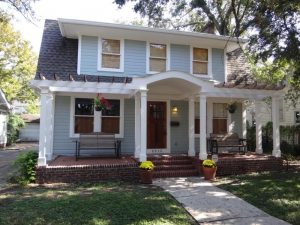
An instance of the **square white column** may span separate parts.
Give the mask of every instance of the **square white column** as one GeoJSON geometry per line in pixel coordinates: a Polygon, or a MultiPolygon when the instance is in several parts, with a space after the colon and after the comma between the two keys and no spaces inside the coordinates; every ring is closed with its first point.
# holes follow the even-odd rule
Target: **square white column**
{"type": "Polygon", "coordinates": [[[247,137],[247,114],[245,102],[243,102],[242,105],[242,136],[245,140],[247,137]]]}
{"type": "Polygon", "coordinates": [[[188,155],[191,156],[195,156],[195,135],[194,137],[195,131],[195,101],[193,97],[189,98],[189,135],[189,144],[188,155]]]}
{"type": "Polygon", "coordinates": [[[134,153],[135,158],[139,158],[140,154],[141,142],[141,102],[140,93],[136,93],[135,98],[135,155],[134,153]]]}
{"type": "Polygon", "coordinates": [[[255,106],[255,114],[256,132],[256,152],[257,154],[261,154],[263,153],[262,144],[262,123],[261,119],[262,115],[262,102],[258,100],[255,100],[254,104],[255,106]]]}
{"type": "Polygon", "coordinates": [[[204,95],[200,95],[199,107],[201,108],[199,109],[200,115],[200,146],[199,157],[202,161],[203,160],[207,159],[207,140],[206,121],[207,120],[206,113],[206,96],[204,95]]]}
{"type": "Polygon", "coordinates": [[[207,135],[211,135],[209,134],[213,133],[213,102],[211,101],[207,101],[207,135]]]}
{"type": "Polygon", "coordinates": [[[276,157],[281,157],[280,142],[280,137],[279,120],[279,101],[278,97],[272,97],[272,114],[273,132],[273,148],[272,155],[276,157]]]}
{"type": "Polygon", "coordinates": [[[39,145],[39,149],[38,166],[46,166],[47,164],[47,157],[48,159],[52,157],[52,151],[51,146],[52,148],[53,134],[53,115],[52,115],[54,111],[53,108],[53,96],[49,89],[45,88],[41,90],[40,97],[41,106],[40,107],[40,126],[39,145]]]}
{"type": "Polygon", "coordinates": [[[147,90],[140,90],[141,105],[140,116],[141,126],[140,131],[140,150],[139,161],[146,161],[147,159],[146,151],[147,149],[147,90]]]}

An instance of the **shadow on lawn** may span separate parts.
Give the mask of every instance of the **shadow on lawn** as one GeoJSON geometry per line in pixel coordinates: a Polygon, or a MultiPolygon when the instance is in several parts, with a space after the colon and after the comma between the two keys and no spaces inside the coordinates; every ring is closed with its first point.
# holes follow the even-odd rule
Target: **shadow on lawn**
{"type": "Polygon", "coordinates": [[[18,188],[0,192],[0,224],[73,224],[106,224],[104,225],[126,224],[195,224],[194,220],[186,212],[170,195],[153,186],[132,185],[121,183],[99,183],[101,184],[83,185],[69,185],[58,187],[40,187],[18,188]]]}

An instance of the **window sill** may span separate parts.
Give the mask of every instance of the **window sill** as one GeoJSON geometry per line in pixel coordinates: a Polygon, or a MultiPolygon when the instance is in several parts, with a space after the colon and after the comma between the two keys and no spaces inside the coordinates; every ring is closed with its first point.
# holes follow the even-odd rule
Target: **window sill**
{"type": "Polygon", "coordinates": [[[120,73],[125,71],[122,69],[118,69],[104,68],[98,68],[98,71],[101,72],[119,72],[120,73]]]}

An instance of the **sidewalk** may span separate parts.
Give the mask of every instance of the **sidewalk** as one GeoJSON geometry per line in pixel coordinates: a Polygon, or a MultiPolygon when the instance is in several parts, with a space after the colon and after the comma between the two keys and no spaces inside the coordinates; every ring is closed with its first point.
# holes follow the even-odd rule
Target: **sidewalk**
{"type": "Polygon", "coordinates": [[[232,194],[226,191],[216,187],[210,182],[206,181],[199,177],[189,177],[187,178],[174,178],[158,179],[154,180],[154,185],[160,186],[176,198],[197,221],[201,224],[209,225],[210,224],[215,225],[219,224],[226,225],[251,225],[288,225],[288,223],[269,215],[264,212],[232,194]]]}

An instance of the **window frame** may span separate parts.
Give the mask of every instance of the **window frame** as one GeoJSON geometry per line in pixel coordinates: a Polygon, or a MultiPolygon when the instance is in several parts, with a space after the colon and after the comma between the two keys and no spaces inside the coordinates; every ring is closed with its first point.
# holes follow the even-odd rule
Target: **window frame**
{"type": "Polygon", "coordinates": [[[211,47],[206,47],[199,45],[191,45],[190,48],[190,73],[194,75],[194,76],[208,78],[212,78],[212,60],[211,47]],[[207,72],[209,73],[205,74],[194,74],[193,71],[193,64],[194,60],[193,55],[193,50],[194,48],[198,48],[207,49],[208,51],[208,56],[207,67],[208,65],[207,72]]]}
{"type": "Polygon", "coordinates": [[[166,45],[166,73],[169,69],[170,71],[170,43],[160,42],[161,43],[154,41],[147,41],[146,56],[146,73],[149,74],[163,73],[164,72],[156,71],[151,71],[150,68],[150,44],[165,45],[166,45]]]}
{"type": "MultiPolygon", "coordinates": [[[[75,126],[75,99],[78,98],[88,98],[92,99],[96,97],[94,96],[71,96],[70,107],[70,121],[69,134],[70,138],[79,138],[79,134],[78,134],[74,132],[75,126]]],[[[124,97],[122,96],[103,96],[107,99],[111,99],[120,100],[120,104],[119,129],[119,134],[115,134],[116,136],[116,138],[123,138],[124,136],[124,97]]],[[[93,115],[94,119],[94,123],[99,120],[95,119],[95,110],[93,115]]],[[[94,128],[95,130],[95,126],[94,124],[94,128]]]]}
{"type": "MultiPolygon", "coordinates": [[[[124,72],[124,39],[115,38],[107,37],[99,37],[98,40],[98,58],[97,65],[98,71],[119,72],[124,72]],[[102,66],[102,40],[104,39],[112,40],[116,40],[120,41],[120,67],[119,69],[113,68],[107,68],[102,66]]],[[[113,55],[117,55],[115,54],[110,54],[113,55]]]]}

